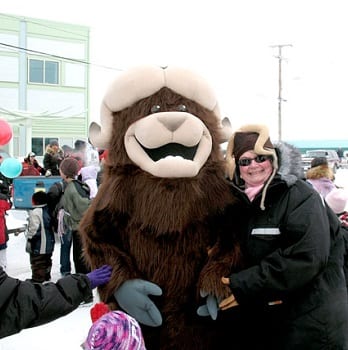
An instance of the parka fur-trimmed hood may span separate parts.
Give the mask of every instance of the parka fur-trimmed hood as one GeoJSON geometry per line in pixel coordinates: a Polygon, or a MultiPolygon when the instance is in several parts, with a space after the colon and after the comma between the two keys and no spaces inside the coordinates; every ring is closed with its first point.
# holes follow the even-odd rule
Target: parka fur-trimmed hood
{"type": "Polygon", "coordinates": [[[282,180],[286,182],[289,186],[295,183],[299,179],[304,179],[304,174],[302,166],[301,158],[301,154],[299,150],[294,146],[288,143],[284,142],[280,142],[274,144],[278,157],[279,168],[277,172],[282,180]]]}
{"type": "Polygon", "coordinates": [[[45,149],[45,152],[52,155],[56,154],[56,151],[48,144],[45,149]]]}

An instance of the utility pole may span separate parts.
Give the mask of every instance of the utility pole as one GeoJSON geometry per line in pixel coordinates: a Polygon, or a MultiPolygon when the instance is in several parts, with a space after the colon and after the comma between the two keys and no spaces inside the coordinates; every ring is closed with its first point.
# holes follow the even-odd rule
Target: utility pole
{"type": "Polygon", "coordinates": [[[284,101],[282,97],[282,59],[283,61],[282,52],[282,48],[285,47],[292,47],[292,45],[290,44],[285,44],[281,45],[271,45],[270,47],[274,48],[278,48],[278,56],[274,57],[278,59],[278,141],[282,141],[282,118],[281,114],[282,110],[282,102],[284,101]]]}

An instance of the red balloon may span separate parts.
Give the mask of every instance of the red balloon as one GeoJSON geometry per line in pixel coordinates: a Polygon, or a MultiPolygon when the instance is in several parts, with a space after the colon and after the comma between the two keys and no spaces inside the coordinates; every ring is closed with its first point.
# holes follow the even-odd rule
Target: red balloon
{"type": "Polygon", "coordinates": [[[0,119],[0,145],[5,145],[12,139],[13,133],[12,128],[8,122],[2,119],[0,119]]]}

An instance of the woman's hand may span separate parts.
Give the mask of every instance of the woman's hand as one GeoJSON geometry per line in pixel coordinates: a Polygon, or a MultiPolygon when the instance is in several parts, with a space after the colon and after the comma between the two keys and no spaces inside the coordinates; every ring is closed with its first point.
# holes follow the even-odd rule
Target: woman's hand
{"type": "MultiPolygon", "coordinates": [[[[226,310],[232,307],[238,306],[239,305],[235,298],[233,294],[230,295],[230,296],[222,300],[219,304],[219,308],[222,310],[226,310]]],[[[221,280],[223,284],[229,285],[230,283],[230,279],[225,277],[222,277],[221,280]]]]}
{"type": "MultiPolygon", "coordinates": [[[[233,294],[231,294],[231,295],[223,300],[219,303],[219,307],[221,310],[225,310],[239,305],[235,298],[233,294]]],[[[268,305],[272,306],[273,305],[278,305],[283,303],[283,301],[281,300],[276,300],[274,301],[268,302],[268,305]]],[[[221,280],[223,284],[229,285],[230,283],[230,279],[225,277],[222,277],[221,280]]]]}

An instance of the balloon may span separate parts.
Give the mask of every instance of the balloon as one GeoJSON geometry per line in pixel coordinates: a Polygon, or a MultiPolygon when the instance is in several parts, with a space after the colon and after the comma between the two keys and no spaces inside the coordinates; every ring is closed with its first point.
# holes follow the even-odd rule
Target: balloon
{"type": "Polygon", "coordinates": [[[10,125],[7,121],[0,119],[0,145],[4,145],[8,143],[11,139],[13,135],[12,127],[10,125]]]}
{"type": "Polygon", "coordinates": [[[5,177],[10,178],[14,178],[20,175],[22,171],[22,165],[20,161],[18,159],[14,158],[7,158],[3,160],[0,166],[0,171],[5,177]]]}

